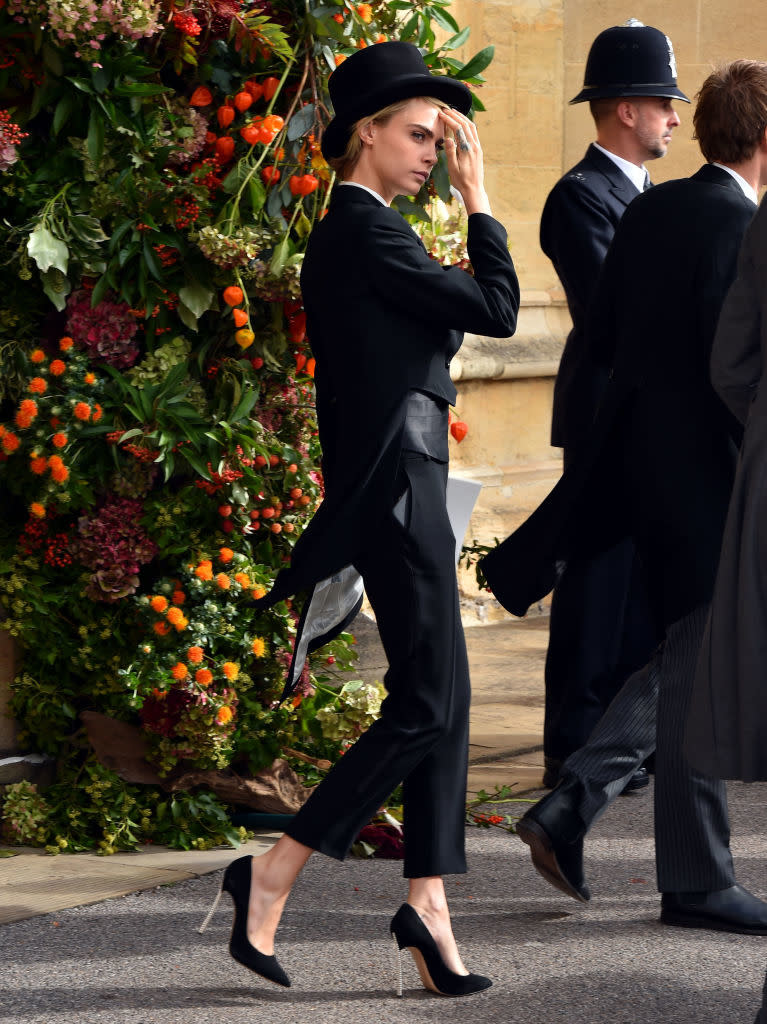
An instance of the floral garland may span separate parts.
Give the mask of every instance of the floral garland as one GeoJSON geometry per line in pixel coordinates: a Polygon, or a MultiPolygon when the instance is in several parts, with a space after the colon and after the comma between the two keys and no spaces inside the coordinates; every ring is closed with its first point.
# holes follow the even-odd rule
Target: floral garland
{"type": "MultiPolygon", "coordinates": [[[[314,369],[298,283],[306,237],[324,210],[333,178],[318,145],[330,115],[327,76],[355,49],[392,37],[417,42],[435,68],[477,85],[492,56],[490,47],[463,63],[453,53],[466,39],[442,0],[411,6],[399,2],[299,4],[293,0],[9,0],[0,7],[0,215],[8,227],[0,290],[0,615],[24,656],[11,701],[24,745],[57,758],[57,782],[42,796],[9,787],[3,836],[44,844],[52,851],[94,848],[105,854],[149,839],[185,846],[240,841],[224,806],[210,794],[168,793],[122,781],[95,759],[80,714],[94,710],[140,728],[150,761],[161,778],[181,768],[256,774],[284,755],[311,785],[378,712],[380,688],[345,682],[355,654],[348,633],[312,657],[293,701],[276,703],[294,643],[297,614],[288,600],[254,620],[253,601],[269,587],[323,496],[313,397],[314,369]]],[[[449,199],[448,175],[441,165],[422,195],[399,206],[411,219],[424,221],[433,194],[449,199]]],[[[435,241],[435,256],[451,255],[435,241]]]]}

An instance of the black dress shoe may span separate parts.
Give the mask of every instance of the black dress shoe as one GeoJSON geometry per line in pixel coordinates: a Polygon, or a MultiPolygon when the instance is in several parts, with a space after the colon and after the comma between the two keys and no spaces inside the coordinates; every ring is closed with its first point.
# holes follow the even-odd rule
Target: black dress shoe
{"type": "Polygon", "coordinates": [[[530,847],[532,863],[544,879],[567,895],[581,902],[590,901],[591,893],[585,881],[583,869],[583,838],[586,830],[571,808],[560,787],[537,803],[517,822],[516,831],[520,839],[530,847]]]}
{"type": "Polygon", "coordinates": [[[767,904],[737,884],[723,890],[703,892],[666,892],[662,894],[660,922],[669,925],[706,929],[744,934],[767,935],[767,904]]]}
{"type": "Polygon", "coordinates": [[[622,795],[628,794],[639,791],[647,787],[650,781],[649,773],[645,767],[639,767],[633,774],[624,787],[621,794],[622,795]]]}

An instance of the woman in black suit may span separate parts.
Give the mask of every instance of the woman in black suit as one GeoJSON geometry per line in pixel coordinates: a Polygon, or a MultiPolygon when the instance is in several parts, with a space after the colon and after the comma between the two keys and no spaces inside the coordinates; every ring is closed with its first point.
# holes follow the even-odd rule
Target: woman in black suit
{"type": "Polygon", "coordinates": [[[476,129],[468,117],[472,95],[463,83],[430,74],[416,47],[392,41],[354,53],[329,79],[335,115],[323,136],[322,151],[340,175],[327,214],[311,234],[302,272],[302,290],[316,371],[317,408],[327,496],[294,550],[290,568],[279,575],[262,608],[306,588],[313,598],[329,578],[356,569],[362,576],[389,662],[381,716],[334,767],[267,854],[237,859],[227,870],[223,884],[236,904],[230,953],[269,981],[290,985],[273,954],[274,937],[287,896],[302,867],[315,849],[342,860],[358,833],[401,781],[404,786],[405,875],[410,880],[408,897],[390,925],[399,948],[413,949],[425,986],[443,994],[460,995],[486,988],[491,981],[465,971],[455,944],[441,875],[465,872],[464,829],[468,734],[469,676],[457,597],[453,536],[446,510],[448,405],[456,400],[448,366],[466,331],[504,337],[514,332],[520,292],[502,226],[492,218],[483,183],[483,157],[476,129]],[[468,214],[468,246],[475,276],[432,262],[413,230],[389,205],[396,195],[415,195],[428,178],[444,145],[451,182],[461,192],[468,214]]]}

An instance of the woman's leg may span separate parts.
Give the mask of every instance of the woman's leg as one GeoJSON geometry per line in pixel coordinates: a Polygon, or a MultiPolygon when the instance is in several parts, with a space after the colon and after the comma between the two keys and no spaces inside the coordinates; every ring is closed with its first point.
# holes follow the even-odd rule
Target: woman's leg
{"type": "Polygon", "coordinates": [[[273,955],[275,935],[285,903],[294,883],[313,851],[284,834],[266,853],[251,859],[251,884],[247,923],[247,936],[252,945],[264,955],[273,955]]]}

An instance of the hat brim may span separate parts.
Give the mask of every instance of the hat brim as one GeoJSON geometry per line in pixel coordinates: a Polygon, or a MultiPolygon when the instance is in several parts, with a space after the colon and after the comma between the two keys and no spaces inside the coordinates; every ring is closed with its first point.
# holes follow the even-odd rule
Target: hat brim
{"type": "Polygon", "coordinates": [[[394,83],[384,83],[367,93],[345,111],[342,117],[336,116],[329,122],[322,136],[321,151],[326,160],[342,156],[346,148],[352,127],[357,121],[399,101],[419,97],[432,97],[440,100],[468,115],[472,105],[472,95],[468,86],[457,80],[443,76],[414,74],[401,77],[394,83]]]}
{"type": "Polygon", "coordinates": [[[579,94],[569,101],[569,105],[600,99],[627,97],[653,97],[677,99],[687,103],[691,103],[690,99],[675,86],[650,83],[643,85],[619,84],[612,86],[604,86],[584,87],[579,94]]]}

